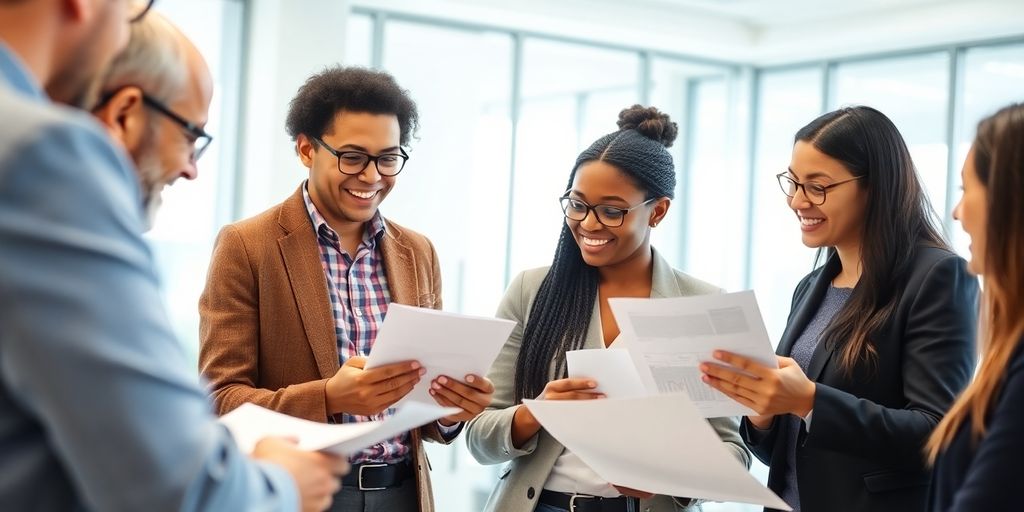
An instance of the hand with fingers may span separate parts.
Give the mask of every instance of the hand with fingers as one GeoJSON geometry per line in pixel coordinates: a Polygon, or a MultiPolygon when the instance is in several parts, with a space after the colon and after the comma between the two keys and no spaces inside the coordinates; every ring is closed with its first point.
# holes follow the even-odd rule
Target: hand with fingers
{"type": "Polygon", "coordinates": [[[325,391],[328,412],[332,414],[345,413],[355,415],[370,416],[378,414],[390,407],[410,392],[419,381],[425,371],[418,362],[412,361],[397,363],[365,369],[366,357],[356,356],[348,359],[342,367],[326,382],[325,391]]]}
{"type": "Polygon", "coordinates": [[[437,403],[444,407],[454,407],[462,409],[462,412],[440,419],[441,423],[446,426],[451,426],[461,422],[470,420],[477,416],[491,403],[494,390],[493,383],[487,378],[472,374],[466,376],[465,381],[459,381],[443,375],[433,380],[429,391],[437,403]]]}
{"type": "Polygon", "coordinates": [[[542,394],[544,400],[584,400],[604,398],[605,394],[593,391],[597,388],[597,381],[587,378],[565,378],[552,381],[547,384],[542,394]]]}
{"type": "MultiPolygon", "coordinates": [[[[587,378],[564,378],[548,382],[543,391],[542,396],[543,400],[588,400],[605,398],[605,394],[593,391],[597,388],[597,381],[587,378]]],[[[512,424],[512,438],[514,446],[519,447],[539,432],[541,425],[526,406],[519,405],[514,414],[512,424]]]]}
{"type": "Polygon", "coordinates": [[[770,368],[748,358],[724,351],[715,351],[714,358],[726,364],[706,362],[700,365],[703,381],[738,402],[757,412],[758,416],[747,417],[757,428],[765,428],[771,423],[773,416],[781,414],[794,414],[804,418],[813,409],[816,387],[815,383],[808,378],[795,360],[788,357],[777,356],[779,368],[770,368]]]}
{"type": "Polygon", "coordinates": [[[272,437],[259,440],[252,453],[252,458],[274,463],[284,468],[294,479],[300,499],[301,511],[306,512],[319,512],[329,508],[334,495],[341,487],[340,477],[348,473],[350,467],[347,460],[340,456],[299,450],[294,439],[272,437]]]}

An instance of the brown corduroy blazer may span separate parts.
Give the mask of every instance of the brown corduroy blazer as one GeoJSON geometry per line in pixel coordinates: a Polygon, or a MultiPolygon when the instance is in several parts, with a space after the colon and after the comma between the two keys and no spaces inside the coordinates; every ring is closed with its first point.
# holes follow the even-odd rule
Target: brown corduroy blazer
{"type": "MultiPolygon", "coordinates": [[[[305,206],[301,189],[282,203],[254,217],[224,227],[217,238],[204,290],[200,299],[200,372],[208,381],[218,415],[226,413],[248,401],[293,416],[326,423],[325,382],[340,369],[334,319],[316,236],[305,206]]],[[[396,303],[441,309],[440,270],[435,249],[426,237],[386,220],[386,232],[380,243],[391,300],[396,303]]],[[[412,461],[416,470],[421,512],[433,512],[433,501],[429,478],[429,464],[421,444],[424,438],[444,443],[435,422],[411,432],[412,461]]]]}

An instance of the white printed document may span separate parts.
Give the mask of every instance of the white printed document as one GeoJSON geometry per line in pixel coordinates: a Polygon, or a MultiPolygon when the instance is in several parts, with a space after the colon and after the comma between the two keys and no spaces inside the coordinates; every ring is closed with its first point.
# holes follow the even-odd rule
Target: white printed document
{"type": "Polygon", "coordinates": [[[437,404],[429,392],[430,382],[443,374],[462,382],[469,373],[485,377],[515,325],[514,321],[493,318],[464,315],[391,303],[367,360],[366,368],[413,360],[419,361],[426,372],[414,389],[395,405],[400,405],[410,401],[437,404]]]}
{"type": "Polygon", "coordinates": [[[566,352],[566,358],[569,378],[587,378],[594,379],[597,383],[597,388],[593,392],[602,393],[609,398],[633,398],[650,394],[645,387],[628,350],[616,348],[606,348],[602,349],[587,349],[570,351],[566,352]]]}
{"type": "Polygon", "coordinates": [[[394,414],[383,421],[337,424],[327,424],[294,417],[273,411],[251,403],[246,403],[220,418],[220,422],[225,425],[232,434],[236,443],[244,453],[251,453],[257,442],[266,437],[289,437],[297,439],[299,448],[303,450],[328,452],[346,456],[359,452],[363,449],[446,416],[460,412],[459,408],[447,408],[436,405],[411,402],[398,408],[394,414]]]}
{"type": "Polygon", "coordinates": [[[550,434],[604,479],[613,484],[662,495],[760,505],[785,510],[792,510],[778,496],[758,482],[727,447],[684,394],[658,394],[641,398],[568,401],[524,400],[524,404],[550,434]],[[616,418],[613,428],[595,428],[595,425],[607,425],[610,418],[616,418]]]}
{"type": "Polygon", "coordinates": [[[705,418],[727,416],[753,415],[757,413],[701,381],[700,363],[726,364],[711,357],[714,350],[720,349],[750,358],[766,366],[777,368],[777,360],[754,295],[753,290],[735,293],[658,299],[610,298],[609,304],[624,338],[631,340],[625,346],[630,352],[645,387],[652,393],[686,392],[705,418]]]}

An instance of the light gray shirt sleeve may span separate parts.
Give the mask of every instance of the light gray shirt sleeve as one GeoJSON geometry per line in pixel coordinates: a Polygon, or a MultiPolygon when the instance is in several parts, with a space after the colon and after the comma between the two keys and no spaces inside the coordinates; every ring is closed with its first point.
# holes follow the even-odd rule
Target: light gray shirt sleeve
{"type": "Polygon", "coordinates": [[[4,425],[34,425],[46,434],[26,436],[20,450],[53,466],[46,472],[0,460],[0,480],[11,487],[45,492],[49,480],[39,475],[64,474],[85,509],[109,511],[166,510],[297,510],[299,501],[293,481],[281,467],[254,461],[239,451],[227,431],[216,420],[187,355],[173,335],[163,305],[150,249],[141,237],[140,197],[135,175],[98,127],[83,123],[52,123],[31,139],[0,151],[0,390],[0,445],[12,442],[4,425]]]}

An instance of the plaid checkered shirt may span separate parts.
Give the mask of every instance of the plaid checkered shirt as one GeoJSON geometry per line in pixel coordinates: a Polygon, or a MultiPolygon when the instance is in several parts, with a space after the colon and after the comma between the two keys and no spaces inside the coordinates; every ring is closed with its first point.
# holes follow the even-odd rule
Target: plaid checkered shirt
{"type": "MultiPolygon", "coordinates": [[[[385,224],[378,210],[368,223],[354,258],[341,248],[339,235],[330,227],[311,201],[307,188],[308,182],[303,187],[303,198],[317,237],[321,263],[326,277],[335,323],[339,361],[342,365],[351,357],[369,355],[379,328],[385,317],[390,299],[379,243],[385,232],[385,224]]],[[[404,460],[409,454],[409,433],[402,434],[351,456],[351,463],[375,462],[394,463],[404,460]]],[[[373,416],[361,416],[344,413],[335,416],[334,421],[349,423],[384,419],[395,412],[392,408],[373,416]]]]}

